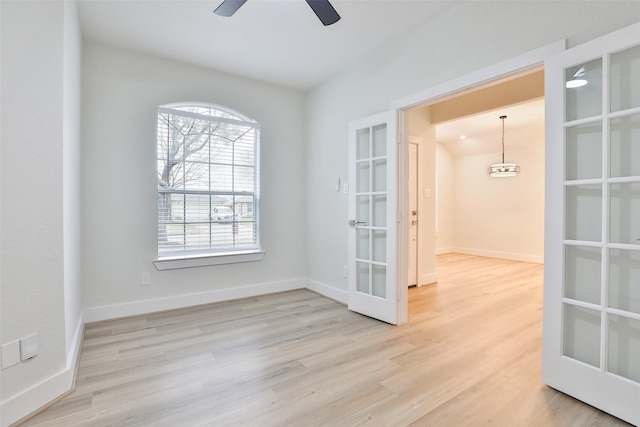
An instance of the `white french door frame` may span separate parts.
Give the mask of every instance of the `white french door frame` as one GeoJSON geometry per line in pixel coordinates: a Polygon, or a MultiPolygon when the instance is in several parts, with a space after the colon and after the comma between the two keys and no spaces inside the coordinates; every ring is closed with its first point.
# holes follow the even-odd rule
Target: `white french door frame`
{"type": "Polygon", "coordinates": [[[398,216],[396,196],[397,192],[398,148],[396,125],[398,121],[396,109],[351,121],[349,125],[349,178],[352,188],[349,194],[349,220],[348,253],[349,270],[354,273],[349,275],[348,290],[348,309],[395,325],[404,323],[398,315],[400,284],[396,260],[398,249],[397,233],[401,222],[398,216]],[[384,279],[384,288],[380,288],[380,278],[384,279]]]}

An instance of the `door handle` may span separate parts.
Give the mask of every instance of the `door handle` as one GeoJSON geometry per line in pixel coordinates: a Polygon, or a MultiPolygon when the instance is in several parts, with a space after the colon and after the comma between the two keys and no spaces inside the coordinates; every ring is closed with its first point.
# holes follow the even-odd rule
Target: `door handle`
{"type": "Polygon", "coordinates": [[[358,221],[354,219],[348,221],[349,226],[353,227],[357,227],[355,226],[364,224],[366,223],[362,221],[358,221]]]}
{"type": "Polygon", "coordinates": [[[418,221],[416,220],[412,220],[411,223],[411,225],[417,225],[418,223],[418,221]]]}

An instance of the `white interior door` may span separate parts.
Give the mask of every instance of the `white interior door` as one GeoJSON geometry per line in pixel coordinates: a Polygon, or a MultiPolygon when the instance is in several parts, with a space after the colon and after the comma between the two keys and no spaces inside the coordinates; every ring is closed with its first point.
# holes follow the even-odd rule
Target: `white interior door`
{"type": "Polygon", "coordinates": [[[409,142],[408,175],[408,191],[409,209],[407,221],[408,231],[408,242],[409,246],[408,251],[408,286],[418,285],[418,226],[419,228],[418,218],[418,144],[409,142]]]}
{"type": "Polygon", "coordinates": [[[640,425],[640,37],[640,23],[556,55],[545,62],[546,129],[546,166],[547,176],[546,199],[544,321],[543,336],[543,380],[546,384],[636,425],[640,425]]]}
{"type": "Polygon", "coordinates": [[[397,195],[397,168],[396,115],[395,110],[354,121],[349,124],[349,231],[348,242],[349,268],[348,305],[349,309],[392,324],[398,324],[397,279],[396,272],[397,224],[396,217],[397,195]]]}

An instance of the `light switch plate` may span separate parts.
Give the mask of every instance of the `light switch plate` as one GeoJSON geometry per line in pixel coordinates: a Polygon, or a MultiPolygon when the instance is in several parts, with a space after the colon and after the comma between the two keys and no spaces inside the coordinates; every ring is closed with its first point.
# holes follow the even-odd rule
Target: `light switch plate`
{"type": "Polygon", "coordinates": [[[2,363],[1,367],[3,370],[20,363],[20,340],[16,340],[2,345],[2,363]]]}
{"type": "Polygon", "coordinates": [[[39,345],[38,338],[38,334],[33,334],[20,340],[20,353],[22,361],[26,361],[33,358],[38,355],[39,345]]]}

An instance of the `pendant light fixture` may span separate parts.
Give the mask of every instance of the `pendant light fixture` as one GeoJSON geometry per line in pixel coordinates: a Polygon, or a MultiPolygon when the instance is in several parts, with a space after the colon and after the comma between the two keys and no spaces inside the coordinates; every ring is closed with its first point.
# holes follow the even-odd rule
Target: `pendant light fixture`
{"type": "Polygon", "coordinates": [[[504,148],[504,122],[507,117],[505,114],[499,117],[502,121],[502,163],[493,164],[488,168],[488,172],[491,177],[501,178],[502,177],[513,177],[517,175],[520,171],[520,167],[515,163],[505,163],[504,148]]]}

